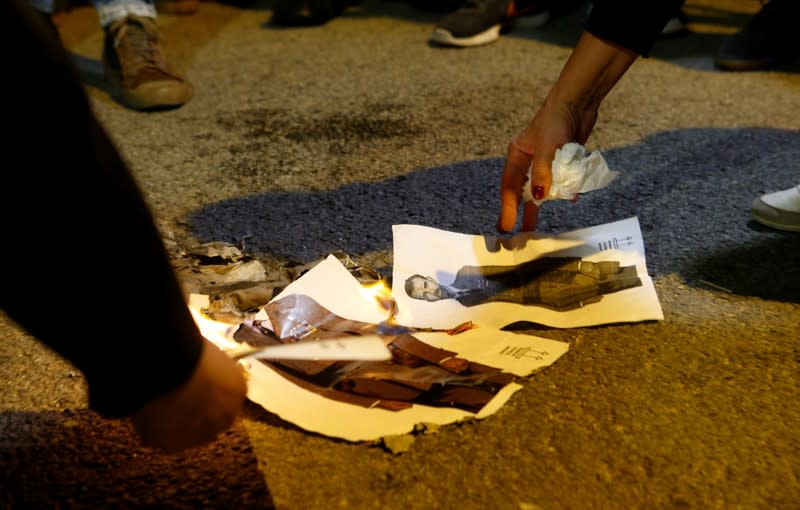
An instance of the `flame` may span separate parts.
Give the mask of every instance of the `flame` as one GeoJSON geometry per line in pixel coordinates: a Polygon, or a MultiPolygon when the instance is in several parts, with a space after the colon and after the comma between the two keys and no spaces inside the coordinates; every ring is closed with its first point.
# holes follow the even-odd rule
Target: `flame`
{"type": "Polygon", "coordinates": [[[397,313],[397,305],[392,295],[391,288],[383,278],[374,283],[362,285],[361,289],[365,296],[372,298],[380,305],[382,309],[388,311],[390,320],[397,313]]]}
{"type": "Polygon", "coordinates": [[[389,287],[384,279],[382,279],[370,284],[362,285],[362,290],[366,295],[371,296],[376,296],[391,297],[391,288],[389,287]]]}
{"type": "Polygon", "coordinates": [[[222,350],[229,350],[241,345],[233,339],[233,335],[238,328],[238,325],[232,325],[228,323],[217,321],[209,317],[199,308],[192,306],[188,307],[202,335],[222,350]]]}

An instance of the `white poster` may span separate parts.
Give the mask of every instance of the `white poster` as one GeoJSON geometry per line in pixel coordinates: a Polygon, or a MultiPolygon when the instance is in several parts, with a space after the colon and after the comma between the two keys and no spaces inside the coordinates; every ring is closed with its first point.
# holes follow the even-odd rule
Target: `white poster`
{"type": "Polygon", "coordinates": [[[663,313],[651,279],[648,275],[643,242],[638,220],[634,218],[554,236],[526,233],[507,238],[462,234],[416,225],[397,225],[393,226],[394,242],[393,295],[399,308],[397,318],[400,323],[416,327],[449,328],[466,321],[485,327],[501,328],[514,322],[525,321],[560,328],[582,327],[610,323],[663,319],[663,313]]]}

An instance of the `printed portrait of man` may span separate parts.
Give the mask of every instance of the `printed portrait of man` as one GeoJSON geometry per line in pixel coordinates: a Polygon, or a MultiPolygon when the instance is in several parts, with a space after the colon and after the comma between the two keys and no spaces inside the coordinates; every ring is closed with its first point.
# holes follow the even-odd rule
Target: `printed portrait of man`
{"type": "Polygon", "coordinates": [[[635,266],[621,266],[618,261],[603,261],[597,262],[585,261],[578,257],[542,257],[514,266],[465,266],[458,270],[454,281],[447,285],[441,283],[428,276],[417,274],[411,276],[405,280],[405,291],[410,298],[435,302],[444,299],[453,299],[468,307],[493,302],[504,302],[545,307],[557,311],[567,311],[600,301],[603,295],[642,285],[635,266]]]}

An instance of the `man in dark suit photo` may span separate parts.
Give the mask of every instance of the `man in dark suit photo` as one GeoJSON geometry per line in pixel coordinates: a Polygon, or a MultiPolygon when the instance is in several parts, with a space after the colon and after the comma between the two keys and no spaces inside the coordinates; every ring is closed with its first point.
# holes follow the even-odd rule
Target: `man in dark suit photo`
{"type": "Polygon", "coordinates": [[[514,266],[463,266],[457,273],[454,281],[448,285],[441,284],[429,276],[415,274],[405,280],[405,291],[411,298],[429,301],[437,301],[443,299],[455,299],[465,306],[473,306],[493,302],[504,302],[540,306],[558,311],[567,311],[600,301],[603,295],[642,285],[635,266],[620,266],[619,261],[605,261],[597,262],[585,261],[578,257],[542,257],[514,266]]]}

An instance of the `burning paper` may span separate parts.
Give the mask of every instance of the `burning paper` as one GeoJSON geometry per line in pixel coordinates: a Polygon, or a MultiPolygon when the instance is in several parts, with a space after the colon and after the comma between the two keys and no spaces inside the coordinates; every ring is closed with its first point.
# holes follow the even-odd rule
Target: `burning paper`
{"type": "Polygon", "coordinates": [[[193,295],[190,304],[203,333],[224,350],[325,341],[334,338],[380,338],[391,351],[391,361],[362,361],[327,359],[242,360],[248,372],[248,396],[253,402],[306,430],[351,441],[374,440],[410,433],[420,424],[440,425],[492,415],[521,387],[517,379],[556,362],[569,348],[566,343],[496,329],[514,322],[529,321],[561,328],[664,318],[646,267],[642,237],[636,217],[630,219],[555,236],[523,234],[509,238],[463,235],[415,225],[395,225],[393,289],[382,281],[367,286],[360,284],[336,257],[330,255],[284,289],[251,318],[234,326],[213,321],[199,311],[209,304],[206,296],[193,295]]]}
{"type": "MultiPolygon", "coordinates": [[[[278,360],[304,360],[317,361],[321,360],[346,361],[386,361],[392,359],[392,354],[385,344],[385,339],[378,335],[359,335],[307,342],[287,342],[276,344],[256,346],[246,344],[240,348],[227,352],[233,360],[255,360],[259,359],[278,360]]],[[[250,322],[251,327],[257,323],[250,322]]]]}
{"type": "Polygon", "coordinates": [[[647,271],[642,238],[637,218],[630,219],[555,236],[525,233],[509,238],[459,234],[417,225],[394,225],[394,243],[393,294],[399,309],[397,321],[408,326],[444,329],[468,320],[481,327],[501,328],[515,322],[526,321],[559,328],[580,327],[611,323],[663,319],[663,314],[652,282],[647,271]]]}
{"type": "MultiPolygon", "coordinates": [[[[282,360],[278,362],[248,360],[246,366],[249,373],[248,397],[266,409],[307,430],[352,441],[369,440],[412,432],[417,424],[427,423],[440,425],[473,418],[483,418],[494,413],[522,386],[513,380],[555,362],[568,349],[566,343],[483,328],[468,329],[459,334],[417,330],[402,326],[393,320],[394,301],[386,301],[385,293],[361,286],[335,257],[330,256],[290,285],[259,312],[256,320],[244,322],[232,336],[226,328],[220,341],[230,348],[230,341],[257,345],[272,344],[282,341],[309,341],[345,335],[371,335],[381,331],[393,332],[384,336],[393,353],[392,362],[346,362],[331,360],[282,360]]],[[[202,306],[204,296],[193,296],[192,307],[202,306]]]]}
{"type": "MultiPolygon", "coordinates": [[[[409,331],[381,337],[389,349],[391,362],[377,361],[365,361],[357,356],[345,361],[336,361],[347,358],[326,357],[316,360],[294,359],[272,360],[265,363],[298,385],[332,399],[372,408],[377,407],[392,410],[406,409],[415,403],[453,407],[478,412],[503,387],[513,381],[513,375],[494,367],[478,363],[459,357],[456,352],[432,346],[419,340],[409,331]]],[[[310,297],[302,295],[290,295],[265,305],[265,310],[270,319],[268,328],[259,321],[243,324],[234,335],[234,339],[256,347],[315,346],[333,337],[344,343],[346,338],[356,339],[374,337],[381,326],[342,318],[321,307],[310,297]]]]}

